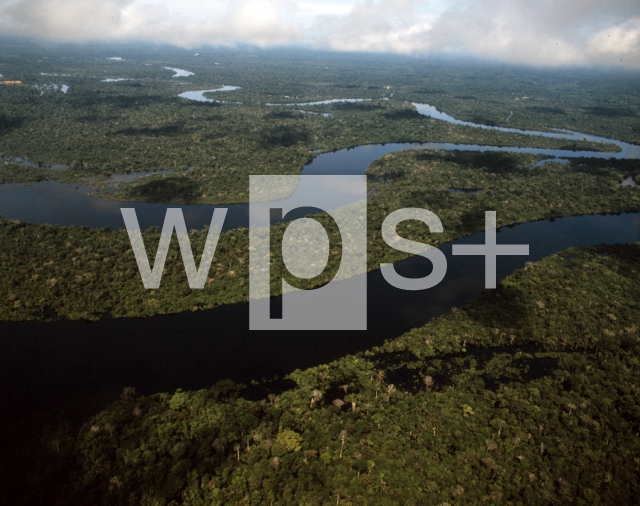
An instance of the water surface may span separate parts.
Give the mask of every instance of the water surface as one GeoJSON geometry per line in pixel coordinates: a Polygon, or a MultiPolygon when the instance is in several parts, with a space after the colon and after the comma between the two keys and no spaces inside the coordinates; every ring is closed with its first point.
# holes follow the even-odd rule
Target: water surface
{"type": "MultiPolygon", "coordinates": [[[[245,382],[319,364],[377,345],[479,296],[484,286],[484,258],[451,256],[451,243],[440,246],[448,261],[448,272],[443,282],[429,290],[418,292],[399,291],[386,283],[378,270],[368,274],[368,331],[347,332],[272,332],[248,330],[248,304],[225,305],[214,310],[155,316],[151,318],[104,319],[98,322],[0,322],[0,376],[3,380],[2,409],[23,411],[50,410],[81,418],[90,415],[116,399],[125,386],[135,386],[139,393],[205,388],[226,377],[245,382]]],[[[116,202],[86,195],[89,189],[49,181],[30,185],[0,185],[0,215],[9,218],[62,225],[123,228],[120,207],[135,207],[142,228],[163,223],[166,209],[174,205],[116,202]]],[[[527,223],[500,230],[497,243],[530,244],[530,256],[500,256],[497,265],[498,281],[528,262],[572,246],[640,241],[640,214],[581,216],[527,223]]],[[[542,154],[552,157],[640,158],[640,147],[605,138],[567,131],[535,132],[461,122],[425,104],[414,104],[420,113],[457,124],[511,132],[614,143],[622,150],[616,153],[432,143],[370,145],[321,154],[301,170],[303,174],[362,174],[373,161],[387,153],[409,149],[496,151],[542,154]]],[[[187,205],[182,207],[189,229],[209,224],[214,207],[229,207],[225,229],[248,225],[248,204],[227,206],[187,205]]],[[[399,274],[409,277],[425,276],[430,270],[429,262],[419,257],[395,264],[399,274]]],[[[201,94],[212,91],[231,91],[231,87],[182,93],[183,98],[210,102],[201,94]]],[[[335,206],[344,205],[355,198],[347,192],[336,192],[335,206]]],[[[459,244],[482,243],[484,233],[455,241],[459,244]]],[[[294,192],[303,202],[305,193],[315,190],[305,182],[294,192]]]]}
{"type": "MultiPolygon", "coordinates": [[[[12,413],[50,410],[80,419],[98,411],[117,398],[124,387],[133,386],[142,394],[183,389],[208,388],[218,380],[229,378],[247,383],[252,379],[267,378],[331,361],[347,354],[365,350],[391,339],[479,296],[484,288],[484,258],[477,256],[451,256],[451,244],[471,244],[484,242],[484,234],[480,233],[440,246],[448,261],[447,275],[442,283],[429,290],[413,292],[399,290],[386,283],[379,271],[368,272],[368,330],[344,332],[286,332],[248,331],[248,303],[222,306],[213,310],[140,318],[107,319],[97,322],[74,321],[40,322],[0,322],[0,375],[3,385],[0,408],[12,413]]],[[[534,261],[572,246],[640,241],[640,213],[602,216],[596,215],[546,220],[502,228],[497,236],[498,244],[530,244],[530,256],[499,256],[497,264],[497,279],[501,279],[529,261],[534,261]]],[[[421,256],[394,264],[402,276],[415,277],[427,275],[432,267],[421,256]]]]}
{"type": "Polygon", "coordinates": [[[199,102],[211,102],[224,103],[217,100],[211,99],[204,97],[204,93],[209,93],[231,91],[241,89],[241,87],[224,85],[220,88],[207,90],[203,90],[189,91],[181,93],[178,96],[182,98],[191,100],[199,102]]]}
{"type": "Polygon", "coordinates": [[[162,68],[173,71],[175,73],[172,77],[187,77],[193,75],[194,75],[194,73],[189,71],[177,68],[165,67],[162,68]]]}
{"type": "MultiPolygon", "coordinates": [[[[100,228],[107,226],[114,230],[124,228],[120,207],[135,207],[142,228],[162,225],[167,208],[179,206],[156,203],[123,202],[87,195],[91,190],[86,187],[47,181],[26,186],[13,184],[0,185],[0,217],[60,225],[80,225],[100,228]]],[[[569,158],[586,157],[605,159],[610,158],[640,158],[640,147],[612,139],[569,131],[541,132],[489,126],[460,121],[427,104],[414,104],[419,112],[447,122],[488,129],[577,140],[583,137],[591,141],[615,144],[620,148],[620,152],[577,151],[542,148],[516,147],[500,147],[485,145],[442,143],[395,143],[366,145],[320,154],[301,170],[302,175],[363,175],[370,164],[386,154],[403,150],[451,150],[481,152],[492,151],[546,155],[554,161],[565,163],[569,158]]],[[[222,207],[229,209],[223,230],[249,226],[248,204],[226,205],[181,205],[188,228],[200,229],[210,223],[214,208],[222,207]]],[[[232,91],[240,88],[233,86],[224,86],[218,89],[190,91],[179,94],[182,98],[205,102],[216,102],[203,96],[203,93],[232,91]]],[[[313,181],[303,181],[290,199],[301,202],[316,191],[313,181]]],[[[334,193],[331,210],[351,203],[359,197],[346,191],[334,193]]],[[[118,176],[125,180],[134,179],[146,173],[118,176]]],[[[282,202],[273,202],[269,205],[281,207],[282,202]]],[[[537,163],[534,168],[551,160],[547,159],[537,163]]],[[[300,212],[291,218],[305,215],[300,212]]]]}

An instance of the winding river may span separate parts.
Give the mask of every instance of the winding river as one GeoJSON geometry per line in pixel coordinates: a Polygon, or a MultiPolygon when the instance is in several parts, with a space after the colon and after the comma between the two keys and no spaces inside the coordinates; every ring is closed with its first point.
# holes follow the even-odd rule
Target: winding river
{"type": "MultiPolygon", "coordinates": [[[[248,303],[223,306],[213,310],[156,316],[151,318],[104,319],[100,321],[0,322],[0,373],[4,388],[0,408],[24,411],[50,410],[81,420],[115,399],[125,386],[135,386],[139,393],[205,388],[224,377],[246,382],[253,378],[270,377],[326,362],[377,345],[479,296],[484,286],[484,266],[482,257],[451,257],[451,244],[483,243],[483,233],[440,246],[449,263],[445,280],[433,289],[420,292],[399,291],[386,283],[378,270],[367,274],[368,293],[368,331],[336,332],[288,332],[248,331],[248,303]]],[[[640,241],[640,213],[616,215],[594,215],[538,221],[500,229],[498,243],[530,244],[529,257],[499,257],[497,275],[500,280],[526,263],[572,246],[640,241]]],[[[8,218],[65,225],[123,228],[120,207],[124,204],[86,195],[87,189],[50,181],[29,185],[0,185],[0,215],[8,218]]],[[[582,152],[529,148],[504,148],[443,143],[369,145],[319,155],[303,169],[302,174],[363,174],[370,163],[387,153],[406,149],[485,150],[545,154],[552,158],[590,157],[640,158],[640,147],[610,139],[567,131],[532,132],[460,122],[424,104],[414,104],[419,113],[459,124],[539,135],[613,143],[621,149],[616,153],[582,152]]],[[[248,225],[248,204],[226,206],[182,206],[189,229],[210,223],[213,207],[229,207],[225,229],[248,225]]],[[[135,207],[142,227],[162,224],[168,204],[125,203],[127,207],[135,207]]],[[[431,268],[428,262],[419,256],[396,264],[399,274],[409,277],[425,276],[431,268]]],[[[313,190],[300,185],[295,193],[313,190]]]]}
{"type": "MultiPolygon", "coordinates": [[[[124,229],[120,209],[123,205],[135,208],[142,229],[163,224],[166,209],[176,205],[139,203],[113,201],[90,195],[91,189],[80,185],[63,184],[52,180],[28,185],[10,184],[0,185],[0,215],[6,218],[65,226],[72,225],[100,228],[107,226],[113,230],[124,229]]],[[[544,132],[489,126],[458,120],[428,104],[412,103],[420,114],[454,124],[505,132],[565,139],[570,141],[583,140],[616,145],[620,150],[615,152],[577,151],[540,148],[516,147],[500,147],[484,145],[444,143],[393,143],[361,146],[332,152],[321,153],[302,169],[301,175],[326,174],[363,174],[371,163],[385,154],[403,150],[435,150],[492,151],[546,155],[555,161],[562,161],[575,157],[640,159],[640,147],[616,140],[594,135],[564,130],[544,132]]],[[[228,205],[181,205],[188,228],[200,229],[209,223],[215,207],[223,207],[228,209],[223,231],[249,226],[249,204],[228,205]]],[[[180,93],[181,98],[202,102],[210,102],[215,100],[204,97],[204,93],[233,91],[240,88],[235,86],[225,86],[212,90],[199,90],[180,93]]],[[[360,99],[336,99],[327,101],[279,104],[268,104],[284,106],[321,105],[339,102],[352,102],[360,99]]],[[[303,202],[307,194],[314,191],[313,185],[303,182],[291,198],[303,202]]],[[[335,196],[333,209],[352,203],[352,196],[347,192],[335,196]]],[[[129,180],[137,176],[133,174],[125,176],[129,180]]]]}

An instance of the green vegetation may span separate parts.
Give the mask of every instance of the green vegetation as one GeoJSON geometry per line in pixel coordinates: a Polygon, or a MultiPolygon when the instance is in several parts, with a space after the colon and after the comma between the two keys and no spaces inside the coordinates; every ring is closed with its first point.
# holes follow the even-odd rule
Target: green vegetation
{"type": "MultiPolygon", "coordinates": [[[[77,430],[63,420],[18,412],[0,416],[0,489],[11,504],[311,504],[598,504],[632,504],[640,494],[640,244],[573,249],[531,264],[473,302],[379,347],[288,376],[290,387],[265,397],[255,381],[247,389],[226,379],[206,390],[136,396],[132,388],[77,430]]],[[[249,174],[296,174],[316,153],[375,142],[445,142],[608,151],[612,146],[496,132],[446,123],[418,115],[409,102],[429,103],[461,120],[526,129],[566,128],[640,144],[638,74],[556,71],[375,56],[221,50],[194,59],[182,50],[120,47],[124,61],[110,61],[111,49],[5,45],[0,60],[3,78],[23,80],[25,87],[0,86],[0,184],[52,179],[89,185],[109,198],[166,203],[246,203],[249,174]],[[299,107],[306,111],[332,113],[332,119],[266,103],[333,99],[368,98],[368,102],[299,107]],[[177,97],[184,90],[214,89],[226,83],[242,89],[207,96],[230,103],[196,103],[177,97]],[[104,184],[111,174],[173,170],[128,183],[104,184]],[[186,68],[196,75],[175,79],[164,66],[186,68]],[[70,85],[68,94],[42,87],[51,83],[70,85]],[[32,166],[16,164],[15,157],[27,157],[32,166]],[[69,168],[53,171],[46,166],[61,163],[69,168]],[[103,78],[131,78],[105,84],[103,78]]],[[[529,169],[541,156],[494,153],[406,151],[384,156],[368,168],[368,269],[407,257],[383,243],[379,228],[389,212],[406,207],[428,208],[442,219],[444,234],[430,234],[421,223],[405,222],[398,227],[402,236],[435,245],[484,230],[484,210],[497,210],[498,226],[570,215],[640,211],[640,189],[618,186],[628,174],[640,182],[638,161],[581,159],[529,169]],[[452,193],[452,187],[480,193],[452,193]]],[[[96,319],[108,314],[119,318],[206,309],[248,300],[248,230],[240,229],[222,234],[205,289],[189,289],[177,243],[173,239],[160,290],[143,288],[126,231],[22,223],[0,218],[0,320],[96,319]]],[[[300,288],[322,284],[332,277],[341,258],[334,247],[325,273],[300,288]]],[[[149,257],[155,253],[160,233],[152,228],[143,234],[149,257]]],[[[198,263],[207,229],[189,234],[198,263]]],[[[274,254],[272,293],[286,269],[274,254]]],[[[319,214],[335,246],[340,236],[326,216],[319,214]]],[[[274,252],[287,225],[272,227],[274,252]]]]}
{"type": "Polygon", "coordinates": [[[28,86],[0,86],[0,157],[8,164],[0,169],[0,182],[23,182],[48,178],[74,182],[101,181],[113,173],[172,170],[178,173],[152,176],[141,181],[118,185],[112,197],[149,202],[194,203],[231,203],[248,201],[248,175],[252,174],[296,174],[313,155],[308,150],[330,151],[363,144],[393,142],[444,142],[615,151],[616,146],[512,134],[448,124],[419,115],[408,102],[429,102],[461,119],[526,128],[566,127],[637,142],[637,87],[632,75],[607,81],[588,75],[572,86],[579,92],[565,93],[566,74],[541,76],[523,69],[507,76],[501,68],[482,68],[487,80],[470,81],[481,69],[425,61],[417,65],[414,60],[338,57],[323,54],[273,53],[264,62],[245,52],[224,51],[195,59],[170,49],[163,59],[152,53],[130,51],[123,62],[108,61],[97,51],[52,53],[47,60],[0,56],[4,76],[23,80],[28,86]],[[516,112],[508,124],[503,121],[513,106],[516,86],[533,78],[548,97],[538,105],[516,112]],[[333,113],[333,118],[301,113],[292,108],[265,106],[270,103],[323,100],[336,98],[369,98],[373,102],[302,107],[306,110],[333,113]],[[225,83],[243,87],[238,91],[209,94],[213,98],[234,103],[198,103],[177,97],[181,91],[218,88],[225,83]],[[39,172],[20,168],[9,162],[14,157],[26,157],[36,165],[69,164],[69,169],[39,172]],[[175,78],[163,66],[184,66],[196,74],[187,78],[175,78]],[[610,117],[598,114],[606,109],[614,96],[616,110],[625,107],[626,115],[610,117]],[[68,93],[34,88],[51,83],[68,83],[68,93]],[[590,106],[580,108],[573,103],[587,95],[590,106]],[[476,100],[467,99],[470,85],[479,90],[476,100]],[[565,117],[547,112],[564,108],[572,112],[565,117]],[[127,77],[131,81],[101,82],[107,77],[127,77]]]}
{"type": "Polygon", "coordinates": [[[575,159],[566,164],[548,162],[535,169],[530,169],[541,157],[503,153],[405,151],[387,155],[373,163],[367,172],[371,184],[378,192],[370,201],[368,210],[370,247],[369,254],[370,269],[381,262],[395,261],[405,256],[386,246],[381,237],[380,228],[384,217],[394,210],[409,207],[419,207],[429,209],[437,214],[443,223],[444,234],[430,234],[427,227],[419,223],[405,222],[398,226],[398,231],[405,237],[436,245],[484,230],[484,211],[496,210],[498,227],[529,221],[573,215],[604,213],[635,212],[640,211],[640,192],[634,187],[627,189],[618,187],[625,173],[640,179],[640,166],[636,160],[609,160],[575,159]],[[474,190],[483,190],[479,194],[449,192],[450,188],[474,190]]]}
{"type": "Polygon", "coordinates": [[[449,67],[446,82],[435,84],[425,82],[424,89],[415,88],[409,93],[401,92],[393,96],[399,100],[409,96],[412,101],[421,102],[426,100],[415,100],[416,94],[429,97],[428,102],[458,119],[490,125],[526,129],[563,128],[580,132],[586,132],[640,145],[640,128],[638,123],[640,112],[637,87],[633,82],[638,78],[636,72],[614,72],[600,73],[585,69],[536,71],[535,75],[525,68],[493,67],[489,74],[472,71],[473,66],[462,64],[459,68],[449,67]],[[512,115],[507,124],[506,119],[512,110],[512,115]]]}
{"type": "MultiPolygon", "coordinates": [[[[392,211],[406,207],[424,207],[434,212],[442,219],[444,234],[431,234],[422,223],[404,222],[397,228],[405,237],[435,245],[484,230],[484,210],[497,210],[498,226],[561,216],[595,213],[640,212],[640,192],[636,187],[617,188],[625,174],[640,174],[636,161],[609,161],[577,160],[569,164],[548,163],[533,170],[529,169],[540,157],[502,153],[444,153],[409,151],[387,155],[372,165],[368,172],[371,186],[379,192],[368,201],[368,224],[369,236],[368,269],[378,269],[380,263],[400,260],[409,256],[387,246],[380,235],[382,221],[392,211]],[[483,189],[481,194],[450,193],[447,188],[483,189]],[[390,181],[381,185],[378,180],[390,181]]],[[[126,232],[22,223],[0,219],[0,320],[49,319],[53,314],[70,319],[95,319],[108,312],[115,317],[138,316],[202,309],[248,300],[248,274],[249,234],[245,228],[221,235],[206,287],[202,290],[191,290],[188,285],[176,237],[172,242],[161,287],[157,290],[144,290],[126,232]]],[[[335,249],[324,273],[312,281],[316,286],[332,279],[341,258],[335,249]]],[[[197,264],[207,236],[205,231],[192,231],[190,238],[197,264]]],[[[155,228],[144,233],[148,257],[154,258],[160,235],[155,228]]],[[[273,267],[273,293],[279,293],[279,276],[286,276],[284,265],[277,255],[273,267]]],[[[274,252],[286,226],[281,224],[274,227],[274,252]]],[[[329,222],[327,226],[333,245],[339,244],[338,231],[329,222]]],[[[300,288],[310,285],[298,280],[300,288]]],[[[317,219],[327,222],[321,214],[317,219]]]]}
{"type": "MultiPolygon", "coordinates": [[[[567,127],[633,141],[638,99],[635,75],[621,74],[606,80],[595,74],[581,73],[579,83],[562,72],[543,74],[522,68],[507,74],[499,66],[483,66],[484,80],[476,79],[480,68],[412,59],[273,52],[264,60],[247,51],[221,51],[195,59],[171,48],[161,57],[149,50],[122,47],[123,61],[108,61],[112,51],[98,46],[88,50],[15,46],[0,58],[4,77],[22,80],[28,86],[0,88],[0,183],[35,182],[49,178],[88,184],[107,197],[166,203],[227,203],[247,201],[249,174],[295,174],[316,155],[311,149],[327,151],[368,143],[437,141],[577,149],[610,149],[605,145],[511,134],[454,125],[418,115],[408,101],[428,102],[457,117],[489,124],[514,107],[514,95],[531,95],[528,82],[547,95],[544,104],[515,112],[509,125],[526,128],[567,127]],[[307,110],[331,112],[334,118],[305,114],[287,107],[269,107],[266,103],[330,99],[334,98],[367,98],[373,101],[303,107],[307,110]],[[243,87],[238,91],[208,94],[213,98],[243,103],[198,103],[177,97],[182,90],[213,89],[225,83],[243,87]],[[111,173],[174,170],[130,182],[103,184],[111,173]],[[616,107],[628,111],[603,132],[600,113],[615,97],[616,107]],[[176,79],[164,66],[189,68],[196,75],[176,79]],[[68,94],[41,88],[49,83],[69,84],[68,94]],[[551,113],[562,108],[573,111],[560,121],[551,113]],[[14,157],[27,157],[35,166],[16,165],[14,157]],[[47,164],[68,163],[68,169],[48,170],[47,164]],[[102,78],[130,78],[122,82],[101,82],[102,78]],[[585,107],[574,106],[578,96],[585,97],[585,107]]],[[[500,225],[574,214],[638,211],[638,189],[617,189],[623,175],[639,175],[637,162],[577,160],[566,166],[548,164],[531,172],[527,168],[541,157],[523,155],[407,152],[385,156],[369,169],[370,186],[378,192],[369,202],[369,269],[406,256],[385,246],[378,231],[386,214],[401,207],[426,207],[441,216],[446,234],[431,237],[421,225],[402,224],[401,233],[435,244],[483,230],[483,210],[496,209],[500,225]],[[451,194],[447,187],[483,189],[479,195],[451,194]]],[[[139,316],[206,308],[247,300],[248,233],[245,229],[222,235],[206,290],[192,292],[187,285],[177,247],[173,243],[161,289],[151,293],[142,289],[126,233],[78,228],[60,228],[0,221],[0,319],[18,320],[51,317],[94,319],[107,312],[115,316],[139,316]]],[[[332,254],[330,268],[313,283],[323,283],[332,277],[340,257],[332,254]]],[[[192,234],[194,251],[201,252],[205,235],[202,231],[192,234]]],[[[152,230],[145,235],[148,251],[154,251],[159,235],[152,230]]],[[[273,276],[285,272],[280,261],[273,276]]],[[[276,238],[285,228],[281,226],[275,228],[276,238]]]]}
{"type": "Polygon", "coordinates": [[[251,390],[243,392],[228,380],[205,390],[138,397],[128,388],[117,402],[87,422],[74,438],[69,430],[61,434],[46,432],[33,450],[50,468],[31,470],[27,465],[30,455],[20,455],[15,465],[24,465],[28,479],[47,485],[53,482],[66,502],[86,504],[418,504],[422,505],[494,503],[507,504],[632,504],[638,499],[640,464],[640,334],[640,247],[640,243],[567,250],[516,272],[498,287],[460,309],[375,349],[290,375],[296,386],[264,400],[252,400],[251,390]]]}

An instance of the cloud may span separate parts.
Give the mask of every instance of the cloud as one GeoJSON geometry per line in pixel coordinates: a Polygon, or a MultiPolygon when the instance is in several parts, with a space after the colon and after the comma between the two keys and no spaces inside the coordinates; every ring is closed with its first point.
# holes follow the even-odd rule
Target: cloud
{"type": "Polygon", "coordinates": [[[277,0],[0,0],[0,33],[29,35],[64,41],[109,40],[143,40],[188,47],[245,43],[265,47],[288,44],[340,51],[371,51],[410,54],[445,53],[464,54],[510,62],[538,65],[619,65],[640,68],[640,4],[635,0],[537,0],[356,0],[336,2],[277,0]]]}
{"type": "Polygon", "coordinates": [[[348,15],[351,10],[352,6],[347,4],[327,2],[318,3],[310,2],[298,2],[299,11],[304,14],[309,14],[313,16],[322,15],[348,15]]]}
{"type": "MultiPolygon", "coordinates": [[[[591,39],[599,32],[625,22],[629,17],[640,14],[640,4],[634,1],[611,0],[605,3],[598,0],[566,1],[562,2],[547,0],[532,2],[521,0],[482,0],[468,4],[457,12],[446,13],[431,34],[434,47],[508,61],[538,65],[568,65],[615,64],[611,56],[616,50],[614,43],[606,47],[591,39]]],[[[640,67],[639,59],[624,64],[640,67]]]]}
{"type": "Polygon", "coordinates": [[[245,43],[262,46],[289,44],[302,38],[301,24],[295,18],[297,7],[296,2],[287,0],[252,0],[213,2],[213,7],[199,2],[166,2],[159,0],[29,0],[14,1],[0,0],[0,32],[17,35],[28,35],[63,41],[114,40],[140,40],[172,44],[185,47],[195,47],[203,44],[222,45],[245,43]]]}
{"type": "Polygon", "coordinates": [[[0,1],[0,26],[5,33],[31,35],[41,37],[68,40],[87,40],[97,38],[112,38],[116,36],[123,22],[123,10],[134,0],[104,0],[97,2],[78,0],[28,0],[26,1],[0,1]]]}
{"type": "Polygon", "coordinates": [[[376,3],[365,2],[353,8],[347,17],[317,18],[314,28],[312,43],[319,47],[328,47],[339,50],[384,51],[412,54],[433,52],[463,54],[518,63],[538,65],[558,65],[621,64],[640,68],[638,19],[640,6],[637,1],[618,1],[572,0],[563,2],[547,0],[532,2],[528,0],[483,0],[454,2],[399,0],[384,0],[376,3]],[[622,52],[627,56],[621,60],[616,55],[622,52]]]}
{"type": "Polygon", "coordinates": [[[420,53],[430,50],[429,34],[437,20],[437,16],[431,8],[436,2],[419,2],[411,0],[385,0],[377,3],[369,1],[354,6],[347,16],[319,16],[308,32],[309,42],[315,46],[347,51],[372,51],[406,53],[420,53]]]}
{"type": "Polygon", "coordinates": [[[640,16],[638,16],[616,25],[601,30],[596,33],[589,39],[588,44],[589,51],[594,55],[594,58],[605,64],[618,63],[612,60],[617,59],[622,62],[638,65],[640,61],[640,16]]]}

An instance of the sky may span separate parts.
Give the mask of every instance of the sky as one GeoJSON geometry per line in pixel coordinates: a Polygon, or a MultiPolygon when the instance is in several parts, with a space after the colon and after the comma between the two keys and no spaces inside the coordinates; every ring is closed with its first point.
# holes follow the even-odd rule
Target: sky
{"type": "Polygon", "coordinates": [[[0,0],[0,33],[31,36],[59,42],[112,41],[142,41],[169,44],[192,49],[208,46],[254,45],[260,47],[293,46],[324,50],[376,52],[421,55],[448,53],[521,64],[545,66],[583,66],[598,65],[640,68],[640,0],[347,0],[343,1],[245,0],[0,0]]]}

